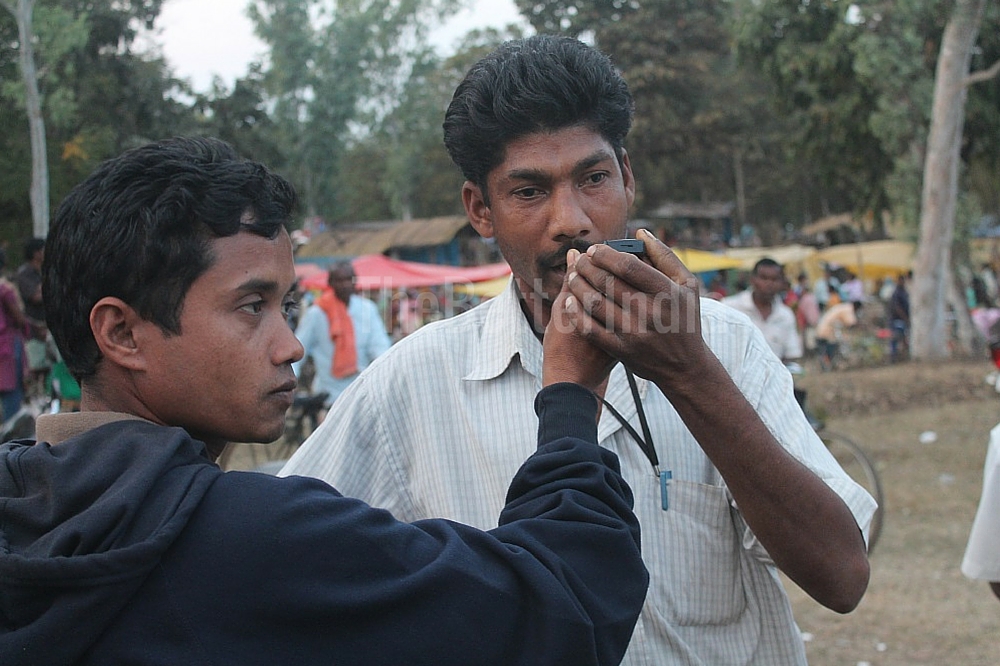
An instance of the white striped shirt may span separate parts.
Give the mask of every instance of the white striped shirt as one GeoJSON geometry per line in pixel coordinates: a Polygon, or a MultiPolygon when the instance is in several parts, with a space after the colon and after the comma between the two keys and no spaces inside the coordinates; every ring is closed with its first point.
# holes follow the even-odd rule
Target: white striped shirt
{"type": "MultiPolygon", "coordinates": [[[[535,448],[537,423],[531,404],[541,385],[542,349],[520,309],[513,284],[502,295],[462,315],[424,327],[382,356],[342,395],[321,427],[296,453],[281,474],[301,474],[323,478],[345,493],[389,510],[403,521],[442,516],[485,529],[495,527],[511,477],[535,448]]],[[[599,442],[619,455],[624,475],[635,493],[635,511],[642,527],[642,551],[651,579],[649,593],[623,664],[757,664],[769,666],[805,663],[804,649],[776,569],[743,520],[719,474],[662,393],[651,383],[638,379],[638,386],[662,468],[672,471],[669,511],[662,510],[659,480],[638,445],[609,411],[603,410],[599,427],[599,442]]],[[[865,533],[876,503],[843,472],[810,427],[793,397],[790,374],[772,352],[758,329],[740,312],[711,300],[702,299],[703,336],[781,444],[844,498],[865,533]]],[[[639,431],[637,412],[621,365],[613,370],[605,398],[639,431]]]]}

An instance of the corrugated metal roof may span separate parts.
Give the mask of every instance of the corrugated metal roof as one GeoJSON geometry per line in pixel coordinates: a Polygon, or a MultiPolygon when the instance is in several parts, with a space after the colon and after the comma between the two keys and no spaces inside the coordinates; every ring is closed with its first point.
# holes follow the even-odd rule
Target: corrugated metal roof
{"type": "Polygon", "coordinates": [[[379,254],[393,248],[435,246],[449,243],[461,229],[469,224],[466,216],[444,216],[439,217],[397,221],[367,222],[338,226],[317,234],[296,253],[298,257],[358,256],[369,254],[379,254]]]}

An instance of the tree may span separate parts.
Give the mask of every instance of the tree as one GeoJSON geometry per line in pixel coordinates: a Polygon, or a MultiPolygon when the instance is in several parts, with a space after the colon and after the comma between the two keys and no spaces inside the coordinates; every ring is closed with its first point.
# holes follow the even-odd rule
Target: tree
{"type": "Polygon", "coordinates": [[[274,117],[288,161],[285,170],[301,193],[307,216],[318,215],[334,222],[346,216],[345,202],[349,199],[342,170],[351,146],[364,141],[390,115],[402,97],[402,91],[425,46],[427,26],[456,5],[458,0],[253,0],[249,12],[258,35],[270,46],[270,65],[264,73],[266,90],[275,104],[274,117]]]}
{"type": "Polygon", "coordinates": [[[32,22],[35,0],[17,0],[16,5],[13,0],[0,0],[0,4],[15,17],[17,23],[21,73],[25,92],[24,99],[27,112],[31,147],[32,171],[30,198],[33,222],[33,232],[35,236],[44,238],[48,234],[49,212],[49,193],[47,148],[41,96],[38,85],[38,78],[33,44],[34,36],[32,22]]]}
{"type": "Polygon", "coordinates": [[[795,162],[813,176],[811,186],[820,206],[813,213],[881,211],[891,206],[886,184],[893,171],[896,156],[877,133],[880,127],[894,128],[905,137],[912,123],[872,123],[876,114],[893,112],[896,121],[910,109],[907,84],[913,83],[909,67],[920,63],[918,44],[908,43],[894,32],[900,13],[892,4],[861,0],[855,3],[772,0],[740,0],[735,4],[734,29],[740,61],[761,71],[774,87],[774,110],[789,119],[791,132],[786,136],[786,145],[795,162]],[[884,95],[878,84],[894,69],[898,75],[891,81],[902,89],[884,95]]]}
{"type": "MultiPolygon", "coordinates": [[[[187,88],[172,76],[161,57],[134,53],[132,45],[140,30],[153,25],[162,0],[32,0],[35,58],[41,115],[45,130],[49,196],[45,202],[57,201],[101,160],[149,140],[193,130],[198,123],[192,110],[176,100],[187,88]]],[[[31,157],[28,134],[18,129],[28,124],[27,89],[29,83],[21,73],[10,67],[6,49],[0,49],[0,95],[14,103],[2,105],[5,122],[0,125],[0,173],[5,174],[0,192],[0,208],[4,213],[4,239],[11,242],[41,231],[28,231],[31,157]]],[[[20,44],[13,15],[0,11],[0,32],[5,44],[20,44]]]]}
{"type": "Polygon", "coordinates": [[[951,271],[951,242],[954,234],[963,130],[968,85],[995,76],[1000,64],[985,72],[969,75],[970,64],[987,0],[956,0],[945,29],[937,64],[930,129],[928,135],[921,202],[920,239],[916,257],[913,290],[913,319],[911,353],[915,359],[924,360],[941,359],[949,356],[945,316],[946,306],[954,289],[954,278],[951,271]]]}

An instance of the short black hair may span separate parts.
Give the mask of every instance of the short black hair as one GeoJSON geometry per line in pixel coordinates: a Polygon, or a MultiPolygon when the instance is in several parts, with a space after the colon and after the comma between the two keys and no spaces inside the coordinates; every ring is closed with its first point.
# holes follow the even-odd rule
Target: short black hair
{"type": "Polygon", "coordinates": [[[781,265],[775,260],[769,257],[764,257],[757,261],[752,270],[752,275],[757,275],[760,268],[777,268],[783,270],[781,265]]]}
{"type": "Polygon", "coordinates": [[[212,138],[172,138],[135,148],[99,165],[91,175],[72,190],[55,213],[48,236],[46,258],[42,270],[46,319],[55,341],[70,371],[81,380],[94,374],[101,356],[89,324],[91,308],[103,297],[118,297],[167,333],[180,333],[180,311],[191,284],[213,264],[210,241],[244,231],[274,239],[289,221],[296,199],[293,186],[261,164],[241,158],[229,144],[212,138]]]}
{"type": "Polygon", "coordinates": [[[634,113],[634,103],[625,80],[608,57],[596,49],[570,37],[547,35],[534,36],[506,42],[474,65],[456,89],[443,122],[445,146],[466,179],[485,191],[487,175],[503,161],[505,147],[512,141],[525,135],[580,126],[591,127],[609,143],[621,162],[625,139],[631,127],[634,113]]]}

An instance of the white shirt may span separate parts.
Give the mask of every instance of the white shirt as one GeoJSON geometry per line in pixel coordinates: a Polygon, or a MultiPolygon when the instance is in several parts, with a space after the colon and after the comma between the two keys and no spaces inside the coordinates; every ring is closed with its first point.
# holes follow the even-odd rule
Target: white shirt
{"type": "MultiPolygon", "coordinates": [[[[423,327],[373,363],[342,396],[335,411],[293,456],[281,475],[302,474],[324,478],[344,493],[388,510],[407,522],[432,516],[450,518],[485,529],[495,527],[511,477],[536,446],[537,422],[531,404],[541,386],[542,348],[521,311],[513,285],[500,296],[457,317],[423,327]]],[[[660,390],[640,378],[637,382],[662,468],[673,472],[669,511],[662,510],[659,482],[647,458],[608,409],[602,411],[598,434],[601,445],[616,452],[635,497],[635,511],[641,523],[643,556],[651,576],[650,590],[623,664],[757,664],[764,666],[806,663],[803,645],[775,567],[742,518],[720,476],[660,390]]],[[[743,314],[709,299],[701,300],[704,337],[782,444],[844,499],[865,532],[875,507],[873,499],[843,472],[810,427],[793,397],[791,375],[768,349],[759,331],[743,314]]],[[[638,431],[641,427],[624,372],[620,364],[612,373],[605,397],[638,431]]]]}
{"type": "MultiPolygon", "coordinates": [[[[332,404],[337,398],[358,375],[337,379],[331,374],[334,345],[331,339],[329,319],[321,308],[313,304],[304,312],[295,332],[305,351],[303,360],[292,365],[297,377],[304,359],[311,356],[315,367],[314,379],[311,389],[313,393],[329,392],[328,404],[332,404]]],[[[372,301],[357,295],[352,295],[347,308],[354,330],[358,371],[362,371],[377,357],[390,348],[392,342],[387,334],[377,306],[372,301]]]]}
{"type": "Polygon", "coordinates": [[[798,333],[795,313],[775,295],[770,315],[765,320],[753,300],[751,290],[746,290],[723,299],[722,302],[746,314],[757,327],[762,331],[768,344],[777,357],[782,360],[792,360],[801,358],[803,354],[802,342],[798,333]]]}
{"type": "Polygon", "coordinates": [[[992,429],[984,468],[983,488],[977,512],[972,527],[961,567],[963,574],[971,579],[1000,582],[1000,424],[992,429]]]}

